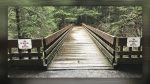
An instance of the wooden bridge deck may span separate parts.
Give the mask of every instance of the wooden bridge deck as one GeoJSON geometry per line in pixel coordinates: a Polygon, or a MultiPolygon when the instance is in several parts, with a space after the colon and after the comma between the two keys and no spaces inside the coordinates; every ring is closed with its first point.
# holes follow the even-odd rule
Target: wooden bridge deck
{"type": "MultiPolygon", "coordinates": [[[[119,47],[119,51],[115,52],[119,54],[120,58],[118,59],[124,59],[124,56],[128,55],[129,57],[125,59],[124,63],[125,62],[128,61],[134,63],[143,62],[138,60],[138,59],[142,60],[142,57],[132,59],[132,55],[137,55],[137,57],[141,55],[143,56],[142,53],[142,44],[138,49],[138,51],[132,51],[132,47],[126,47],[127,38],[117,38],[107,34],[99,30],[84,24],[82,26],[74,27],[72,29],[72,26],[63,28],[63,29],[47,37],[43,40],[39,39],[33,39],[32,41],[34,45],[32,46],[34,50],[38,49],[36,54],[40,54],[41,57],[40,47],[41,48],[43,48],[42,43],[44,44],[44,55],[46,60],[44,62],[48,64],[48,62],[51,62],[51,58],[52,58],[57,48],[60,47],[60,49],[52,61],[53,62],[48,65],[48,71],[42,70],[36,69],[38,70],[26,70],[13,67],[14,68],[8,69],[8,77],[11,78],[141,78],[142,76],[142,70],[141,66],[137,65],[136,66],[130,65],[132,66],[126,65],[120,66],[117,70],[112,68],[113,65],[108,62],[107,58],[103,54],[97,47],[101,48],[102,46],[101,47],[96,45],[90,37],[88,30],[95,33],[95,34],[91,35],[95,38],[100,37],[104,39],[102,40],[97,39],[101,44],[105,45],[112,50],[103,50],[112,54],[114,54],[109,51],[115,50],[113,46],[114,46],[115,43],[119,44],[116,46],[119,47]],[[60,41],[60,45],[61,45],[61,41],[65,41],[61,47],[58,45],[60,41]],[[62,35],[66,35],[66,31],[68,36],[64,39],[62,35]],[[129,48],[129,50],[124,52],[123,48],[129,48]],[[57,37],[60,37],[57,41],[53,43],[53,41],[55,41],[57,37]],[[70,28],[73,30],[68,30],[70,28]],[[114,40],[117,39],[117,42],[114,40]]],[[[11,57],[20,57],[23,55],[29,58],[29,56],[32,55],[32,54],[29,50],[28,53],[22,53],[20,54],[19,52],[14,55],[15,54],[10,51],[14,48],[18,48],[18,41],[16,40],[9,40],[9,48],[8,46],[9,54],[9,60],[11,57]]],[[[15,60],[13,61],[17,64],[25,66],[19,63],[28,64],[32,66],[32,68],[34,63],[36,67],[40,65],[36,63],[40,61],[39,60],[38,58],[33,64],[29,61],[33,59],[26,60],[26,62],[22,61],[22,59],[19,59],[19,62],[15,60]]],[[[43,65],[43,60],[44,59],[39,59],[42,60],[41,62],[43,65]]],[[[33,58],[35,56],[33,52],[33,58]]],[[[107,48],[102,48],[105,49],[107,48]]],[[[119,63],[121,62],[116,62],[119,63]]],[[[20,67],[23,68],[25,67],[20,67]]]]}
{"type": "Polygon", "coordinates": [[[92,40],[88,34],[88,33],[83,27],[77,26],[70,31],[70,32],[67,38],[65,39],[63,44],[58,52],[54,58],[52,62],[48,67],[49,70],[70,69],[112,69],[112,66],[107,59],[103,54],[98,48],[94,42],[92,40]]]}

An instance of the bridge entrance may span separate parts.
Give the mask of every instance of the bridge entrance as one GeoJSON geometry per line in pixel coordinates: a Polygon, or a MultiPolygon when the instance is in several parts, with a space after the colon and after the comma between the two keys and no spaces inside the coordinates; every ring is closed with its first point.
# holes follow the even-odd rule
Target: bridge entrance
{"type": "Polygon", "coordinates": [[[49,64],[48,69],[48,70],[71,69],[112,69],[112,66],[108,60],[98,48],[91,38],[86,29],[81,26],[76,26],[72,28],[72,29],[64,41],[62,45],[57,53],[54,57],[52,62],[49,64]]]}
{"type": "Polygon", "coordinates": [[[11,67],[18,66],[16,67],[21,67],[25,68],[26,66],[29,67],[33,68],[33,67],[37,68],[37,67],[46,69],[51,70],[72,69],[111,69],[115,68],[116,69],[118,65],[127,64],[132,64],[141,65],[143,56],[142,51],[142,38],[140,38],[141,44],[139,47],[128,47],[127,44],[127,38],[117,37],[108,34],[95,28],[85,24],[82,24],[82,26],[74,26],[71,24],[67,26],[58,31],[53,34],[41,39],[32,39],[32,48],[23,50],[22,49],[18,49],[18,40],[9,40],[8,43],[8,65],[11,67]]]}

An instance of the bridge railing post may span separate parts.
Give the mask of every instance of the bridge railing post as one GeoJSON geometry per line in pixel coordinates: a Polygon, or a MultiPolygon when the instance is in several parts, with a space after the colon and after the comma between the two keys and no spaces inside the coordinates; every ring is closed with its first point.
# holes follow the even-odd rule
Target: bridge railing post
{"type": "Polygon", "coordinates": [[[18,42],[18,40],[16,39],[12,39],[14,40],[8,40],[8,48],[7,46],[8,50],[8,66],[10,67],[15,66],[19,67],[17,66],[21,67],[19,66],[23,67],[21,66],[28,67],[26,66],[31,67],[43,67],[43,57],[42,59],[43,54],[41,53],[44,51],[41,51],[42,45],[42,39],[31,39],[32,47],[31,49],[19,49],[18,42]]]}
{"type": "Polygon", "coordinates": [[[117,43],[118,41],[116,37],[114,37],[113,50],[114,48],[113,55],[113,60],[112,65],[115,65],[116,63],[116,59],[117,55],[116,51],[118,50],[117,43]]]}
{"type": "Polygon", "coordinates": [[[114,56],[113,54],[114,57],[113,62],[113,66],[116,66],[117,64],[118,58],[122,58],[122,55],[118,55],[117,51],[118,52],[123,51],[123,46],[119,46],[119,38],[117,37],[115,37],[114,46],[114,56]]]}
{"type": "Polygon", "coordinates": [[[143,52],[142,49],[142,37],[141,39],[141,43],[140,47],[128,47],[127,44],[127,37],[117,37],[117,42],[116,43],[117,45],[115,46],[119,49],[117,50],[116,51],[116,56],[115,54],[116,58],[116,62],[120,64],[141,64],[142,60],[141,62],[143,54],[141,53],[143,52]]]}
{"type": "MultiPolygon", "coordinates": [[[[127,37],[116,37],[102,31],[96,28],[90,26],[83,23],[82,25],[90,34],[94,40],[97,45],[102,51],[110,61],[113,65],[117,65],[122,63],[124,62],[126,64],[131,63],[135,64],[133,63],[137,64],[143,62],[141,61],[142,59],[142,45],[141,43],[140,47],[127,47],[127,37]]],[[[142,37],[141,40],[142,42],[142,37]]]]}

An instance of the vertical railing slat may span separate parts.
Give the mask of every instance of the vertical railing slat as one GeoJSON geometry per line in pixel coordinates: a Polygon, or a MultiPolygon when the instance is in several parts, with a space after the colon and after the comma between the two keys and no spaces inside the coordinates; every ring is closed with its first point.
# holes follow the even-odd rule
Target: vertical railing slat
{"type": "MultiPolygon", "coordinates": [[[[142,46],[138,47],[138,51],[141,51],[141,47],[142,46]]],[[[138,58],[140,58],[140,55],[137,55],[138,58]]]]}
{"type": "MultiPolygon", "coordinates": [[[[38,47],[37,50],[38,53],[40,53],[40,47],[38,47]]],[[[42,56],[38,55],[38,59],[41,59],[41,57],[42,56]]]]}
{"type": "MultiPolygon", "coordinates": [[[[129,52],[132,52],[132,47],[129,47],[129,52]]],[[[131,58],[131,55],[129,55],[129,58],[131,58]]]]}
{"type": "MultiPolygon", "coordinates": [[[[120,48],[120,52],[123,52],[123,45],[121,45],[120,48]]],[[[120,55],[120,58],[123,58],[123,55],[120,55]]]]}
{"type": "MultiPolygon", "coordinates": [[[[8,51],[10,55],[12,52],[12,48],[9,48],[8,51]]],[[[11,61],[12,58],[9,54],[9,58],[11,61]]]]}
{"type": "Polygon", "coordinates": [[[20,54],[19,58],[20,60],[23,59],[22,54],[21,56],[22,50],[18,48],[18,53],[20,54]]]}
{"type": "Polygon", "coordinates": [[[30,56],[31,50],[32,49],[29,49],[27,50],[29,54],[28,57],[30,60],[31,58],[31,54],[30,56]]]}

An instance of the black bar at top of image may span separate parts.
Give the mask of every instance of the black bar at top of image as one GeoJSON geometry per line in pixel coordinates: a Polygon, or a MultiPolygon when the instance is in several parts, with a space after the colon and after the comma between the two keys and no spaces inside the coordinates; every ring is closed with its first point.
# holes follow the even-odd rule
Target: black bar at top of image
{"type": "Polygon", "coordinates": [[[22,5],[27,6],[25,5],[30,6],[37,6],[41,5],[46,6],[53,5],[58,6],[63,5],[67,6],[66,5],[70,6],[68,5],[73,6],[83,6],[85,5],[92,6],[107,5],[105,6],[109,5],[113,5],[111,6],[116,5],[120,6],[129,5],[133,5],[131,6],[136,5],[136,6],[139,5],[143,5],[144,0],[2,0],[4,1],[0,1],[1,6],[2,5],[6,5],[11,6],[19,5],[24,6],[22,5]]]}

